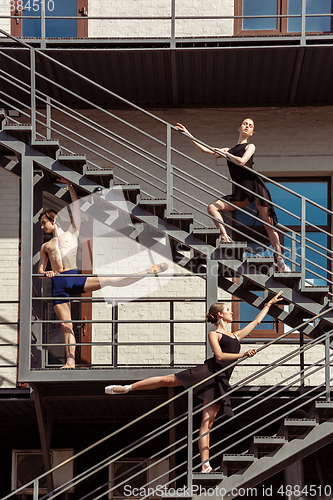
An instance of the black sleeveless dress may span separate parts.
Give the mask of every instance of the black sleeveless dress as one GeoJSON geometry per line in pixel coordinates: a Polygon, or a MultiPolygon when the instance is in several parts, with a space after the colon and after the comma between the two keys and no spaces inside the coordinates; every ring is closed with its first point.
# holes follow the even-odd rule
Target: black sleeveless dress
{"type": "MultiPolygon", "coordinates": [[[[272,201],[270,193],[264,182],[255,172],[251,173],[242,167],[237,165],[231,161],[227,160],[230,175],[232,180],[240,184],[263,197],[265,200],[258,198],[253,194],[237,186],[233,186],[234,190],[232,194],[223,197],[223,200],[232,202],[237,201],[243,201],[247,200],[252,203],[256,200],[258,205],[269,208],[269,214],[273,221],[273,225],[277,225],[278,222],[276,213],[272,201]]],[[[235,146],[227,151],[235,156],[240,157],[244,155],[247,143],[242,143],[235,146]]],[[[244,164],[249,168],[253,169],[254,160],[253,162],[253,156],[244,164]]]]}
{"type": "MultiPolygon", "coordinates": [[[[175,375],[178,380],[186,389],[233,363],[232,361],[217,361],[215,355],[211,358],[207,359],[204,363],[180,372],[175,375]]],[[[204,400],[210,402],[223,395],[231,389],[229,382],[234,367],[225,369],[225,371],[194,389],[194,394],[204,400]]],[[[222,334],[219,344],[223,352],[228,353],[239,353],[240,349],[240,343],[237,338],[222,334]]],[[[233,416],[233,411],[231,405],[230,399],[228,396],[217,402],[221,407],[221,411],[228,416],[233,416]]]]}

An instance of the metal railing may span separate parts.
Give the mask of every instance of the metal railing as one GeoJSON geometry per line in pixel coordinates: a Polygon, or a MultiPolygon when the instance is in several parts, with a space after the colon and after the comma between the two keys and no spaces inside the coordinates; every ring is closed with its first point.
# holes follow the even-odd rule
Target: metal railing
{"type": "MultiPolygon", "coordinates": [[[[161,479],[161,486],[167,490],[177,484],[177,488],[185,488],[193,497],[193,473],[200,465],[197,454],[193,453],[193,446],[202,436],[197,436],[198,431],[193,429],[193,418],[201,409],[193,406],[193,392],[202,384],[219,375],[228,368],[241,364],[244,359],[235,362],[199,383],[175,396],[103,438],[87,448],[3,498],[6,500],[20,493],[29,486],[34,490],[34,498],[38,498],[40,480],[67,464],[123,432],[128,432],[129,428],[186,394],[188,403],[187,411],[154,429],[127,446],[122,447],[96,464],[72,478],[42,498],[54,499],[70,489],[79,485],[118,461],[131,457],[133,453],[141,453],[147,443],[154,444],[155,454],[142,462],[148,470],[166,460],[173,463],[169,470],[139,486],[147,489],[161,479]],[[165,446],[163,435],[168,437],[169,431],[187,422],[187,430],[178,435],[176,440],[165,446]],[[175,461],[176,453],[187,451],[187,460],[175,461]]],[[[301,394],[258,418],[257,420],[245,426],[238,426],[236,431],[213,444],[210,449],[220,448],[210,457],[213,459],[227,451],[232,447],[248,442],[249,438],[275,423],[282,422],[291,412],[309,405],[322,396],[326,401],[330,401],[332,379],[330,375],[330,368],[333,363],[333,354],[330,354],[329,343],[331,339],[332,330],[305,346],[298,348],[255,373],[246,377],[236,384],[225,394],[214,401],[218,403],[241,388],[265,374],[274,371],[301,353],[309,350],[325,341],[325,356],[304,369],[301,374],[297,371],[273,386],[243,402],[235,408],[235,415],[227,421],[232,422],[251,410],[259,408],[274,395],[281,394],[286,388],[294,386],[299,377],[308,377],[324,370],[325,381],[309,389],[306,394],[301,394]],[[230,444],[230,439],[236,439],[230,444]]],[[[120,476],[113,477],[95,489],[89,491],[89,481],[84,487],[84,495],[81,500],[88,497],[95,500],[105,497],[115,490],[130,484],[141,473],[135,467],[127,469],[125,479],[120,476]],[[133,474],[128,476],[133,469],[133,474]]],[[[225,424],[222,416],[217,419],[214,428],[206,434],[212,434],[225,424]]],[[[262,351],[280,339],[274,339],[270,344],[257,350],[262,351]]],[[[147,494],[143,494],[140,498],[146,499],[152,494],[151,489],[147,494]]],[[[304,324],[312,323],[319,315],[308,320],[304,324]]],[[[292,331],[281,336],[280,338],[290,335],[292,331]]]]}
{"type": "MultiPolygon", "coordinates": [[[[145,187],[140,192],[152,198],[166,197],[167,214],[176,213],[175,206],[192,210],[197,214],[206,216],[206,204],[200,201],[199,192],[206,192],[212,197],[221,196],[221,192],[202,179],[211,174],[221,181],[233,186],[240,185],[201,162],[192,158],[173,146],[172,133],[177,132],[179,141],[179,132],[174,126],[151,113],[136,106],[95,82],[24,42],[8,35],[30,51],[30,66],[16,60],[1,50],[2,55],[20,66],[21,71],[29,75],[30,84],[11,75],[0,69],[0,78],[19,88],[30,100],[30,106],[0,90],[1,101],[5,106],[20,112],[25,120],[31,121],[32,131],[31,145],[41,139],[64,138],[71,148],[61,146],[61,152],[72,153],[83,152],[87,154],[89,168],[100,168],[99,161],[112,162],[117,172],[115,177],[118,181],[127,184],[128,178],[119,177],[118,171],[137,180],[145,187]],[[34,70],[36,57],[46,59],[54,65],[83,80],[90,88],[102,91],[144,115],[159,132],[158,137],[104,109],[95,105],[93,101],[52,80],[46,75],[34,70]],[[129,133],[125,138],[110,128],[61,103],[58,99],[37,89],[37,82],[41,80],[81,101],[84,106],[89,106],[98,111],[100,116],[128,128],[129,133]],[[202,169],[202,176],[189,178],[187,170],[175,165],[176,158],[180,158],[179,162],[187,162],[202,169]],[[198,196],[190,194],[181,187],[177,180],[184,181],[198,190],[198,196]],[[67,127],[62,123],[61,116],[73,121],[73,128],[67,127]],[[150,142],[152,149],[143,148],[140,144],[140,138],[150,142]],[[79,133],[75,127],[85,125],[88,134],[79,133]],[[105,147],[104,140],[112,141],[113,148],[105,147]],[[95,134],[94,140],[89,138],[92,129],[95,134]],[[117,148],[121,148],[122,154],[118,154],[117,148]],[[137,133],[137,140],[131,137],[137,133]],[[46,110],[41,112],[41,105],[46,110]],[[130,161],[123,156],[131,157],[130,161]]],[[[327,221],[326,227],[330,227],[330,219],[332,211],[257,172],[259,177],[274,184],[300,202],[301,208],[301,215],[295,215],[283,207],[273,202],[274,207],[294,218],[301,231],[290,230],[288,227],[267,225],[273,228],[291,243],[291,247],[283,246],[284,252],[294,271],[301,271],[301,288],[311,284],[311,279],[320,279],[322,283],[331,286],[333,281],[330,271],[333,259],[333,251],[329,249],[332,234],[307,218],[308,207],[315,207],[327,221]],[[324,246],[311,240],[309,229],[325,235],[328,245],[324,246]],[[327,266],[322,266],[307,257],[308,250],[326,259],[327,266]]],[[[239,235],[241,239],[249,239],[265,250],[269,250],[269,243],[267,239],[263,241],[262,235],[255,231],[253,236],[249,237],[244,233],[245,225],[240,223],[236,226],[226,220],[225,225],[239,235]]],[[[253,213],[235,206],[239,212],[248,215],[255,222],[262,221],[253,213]]],[[[199,143],[214,151],[199,139],[193,138],[199,143]]],[[[193,218],[201,227],[205,224],[193,218]]],[[[11,119],[12,123],[20,124],[20,121],[11,119]]],[[[208,254],[211,249],[207,246],[208,254]]],[[[256,194],[256,198],[263,198],[256,194]]],[[[246,191],[252,192],[241,186],[246,191]]]]}
{"type": "MultiPolygon", "coordinates": [[[[111,37],[115,39],[139,41],[143,39],[163,42],[163,46],[174,48],[183,43],[189,43],[188,32],[190,30],[191,44],[208,38],[210,42],[223,39],[231,40],[237,37],[238,33],[234,30],[233,21],[256,20],[274,20],[278,23],[282,20],[300,20],[300,26],[297,32],[287,31],[288,38],[295,40],[301,45],[305,45],[307,40],[313,38],[313,30],[306,30],[306,21],[312,18],[332,18],[332,12],[307,13],[306,0],[301,0],[300,10],[298,14],[291,14],[233,15],[225,8],[225,13],[213,15],[181,15],[177,13],[177,8],[181,11],[181,3],[177,4],[176,0],[166,0],[163,6],[159,10],[169,11],[165,15],[155,14],[142,16],[138,11],[131,13],[127,10],[125,15],[91,15],[83,9],[80,15],[73,16],[59,15],[53,15],[55,4],[52,0],[42,0],[36,2],[30,7],[22,9],[24,2],[19,2],[15,13],[8,15],[1,15],[0,19],[15,20],[16,23],[34,21],[39,21],[40,36],[33,36],[34,41],[39,41],[41,49],[46,48],[49,40],[47,36],[47,20],[54,20],[65,21],[76,20],[78,25],[86,27],[79,37],[96,39],[110,38],[109,31],[109,23],[116,23],[119,27],[119,34],[111,37]],[[193,21],[200,23],[212,21],[219,24],[215,36],[201,29],[201,35],[196,35],[197,26],[193,29],[193,21]],[[132,31],[136,29],[139,33],[136,38],[129,36],[128,22],[132,24],[132,31]],[[221,23],[225,25],[227,33],[221,36],[221,23]],[[187,20],[192,22],[191,28],[185,28],[187,20]],[[37,15],[32,15],[29,10],[34,11],[37,15]],[[307,31],[311,31],[311,35],[307,35],[307,31]],[[157,21],[161,24],[156,27],[157,21]],[[94,22],[99,26],[94,27],[94,22]]],[[[282,38],[284,33],[279,33],[277,28],[276,39],[282,38]]]]}

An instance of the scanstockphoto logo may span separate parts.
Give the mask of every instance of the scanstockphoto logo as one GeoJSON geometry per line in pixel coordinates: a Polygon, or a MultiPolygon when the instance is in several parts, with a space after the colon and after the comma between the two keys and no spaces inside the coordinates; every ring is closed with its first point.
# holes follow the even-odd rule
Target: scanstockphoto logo
{"type": "MultiPolygon", "coordinates": [[[[105,286],[100,290],[108,304],[112,305],[112,298],[121,297],[121,302],[126,302],[155,293],[168,284],[172,277],[174,271],[174,267],[171,248],[168,236],[147,222],[141,222],[130,214],[130,204],[125,198],[122,188],[105,189],[79,199],[79,212],[74,202],[58,211],[56,219],[61,228],[65,231],[75,224],[80,230],[77,252],[77,267],[86,275],[88,269],[101,279],[112,275],[125,276],[140,273],[145,274],[146,270],[161,263],[166,263],[169,267],[164,266],[161,272],[156,275],[152,274],[128,286],[105,286]]],[[[66,254],[61,256],[66,259],[66,254]]],[[[71,248],[70,252],[76,251],[71,248]]]]}

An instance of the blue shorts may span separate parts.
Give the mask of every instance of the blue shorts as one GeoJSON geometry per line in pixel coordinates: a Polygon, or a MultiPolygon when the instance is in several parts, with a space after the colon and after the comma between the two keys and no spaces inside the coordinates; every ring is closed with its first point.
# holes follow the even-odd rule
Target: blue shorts
{"type": "Polygon", "coordinates": [[[69,274],[78,274],[77,268],[72,270],[68,270],[61,273],[52,278],[52,297],[63,297],[63,299],[53,301],[53,305],[69,302],[68,297],[72,296],[76,296],[84,293],[84,288],[87,278],[82,276],[74,277],[68,277],[64,275],[69,274]]]}

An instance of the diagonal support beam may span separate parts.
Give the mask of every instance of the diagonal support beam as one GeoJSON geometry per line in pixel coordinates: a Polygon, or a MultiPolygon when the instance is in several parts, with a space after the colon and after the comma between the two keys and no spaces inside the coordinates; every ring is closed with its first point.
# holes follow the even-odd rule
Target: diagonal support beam
{"type": "MultiPolygon", "coordinates": [[[[301,436],[287,443],[277,451],[266,456],[255,462],[243,472],[231,476],[222,481],[215,489],[219,493],[215,498],[216,500],[231,499],[238,497],[238,492],[240,488],[253,488],[267,479],[281,471],[289,465],[315,452],[333,441],[333,418],[317,426],[307,434],[301,436]]],[[[197,500],[208,500],[203,494],[193,497],[197,500]]]]}

